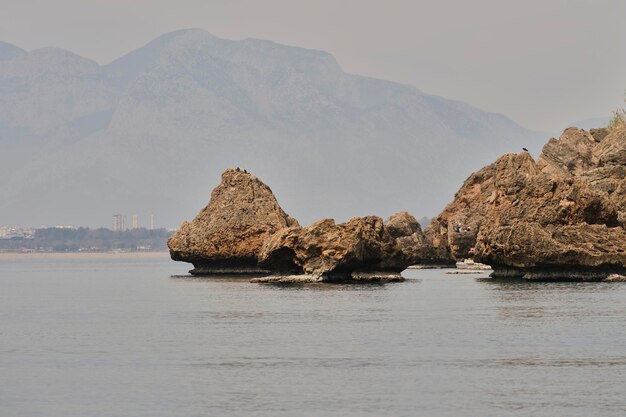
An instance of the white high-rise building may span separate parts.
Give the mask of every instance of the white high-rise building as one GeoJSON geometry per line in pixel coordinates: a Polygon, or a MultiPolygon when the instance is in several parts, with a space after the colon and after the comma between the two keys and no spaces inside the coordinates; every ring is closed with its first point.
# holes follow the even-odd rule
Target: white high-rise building
{"type": "Polygon", "coordinates": [[[126,218],[124,215],[120,214],[114,214],[112,220],[112,230],[115,231],[124,231],[126,228],[126,218]]]}
{"type": "Polygon", "coordinates": [[[150,216],[150,224],[149,228],[150,230],[154,230],[154,216],[152,213],[150,216]]]}
{"type": "Polygon", "coordinates": [[[132,217],[132,229],[138,229],[139,227],[138,215],[137,214],[133,214],[132,217]]]}

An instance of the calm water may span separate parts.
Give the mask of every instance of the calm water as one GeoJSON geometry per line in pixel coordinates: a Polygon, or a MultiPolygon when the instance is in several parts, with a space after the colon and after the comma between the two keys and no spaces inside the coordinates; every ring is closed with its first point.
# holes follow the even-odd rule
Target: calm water
{"type": "Polygon", "coordinates": [[[166,260],[0,260],[0,416],[82,416],[450,416],[626,416],[626,284],[534,283],[492,281],[477,275],[447,275],[442,270],[406,271],[407,282],[383,285],[339,286],[314,285],[295,287],[264,286],[240,280],[214,280],[170,277],[185,273],[187,266],[166,260]]]}

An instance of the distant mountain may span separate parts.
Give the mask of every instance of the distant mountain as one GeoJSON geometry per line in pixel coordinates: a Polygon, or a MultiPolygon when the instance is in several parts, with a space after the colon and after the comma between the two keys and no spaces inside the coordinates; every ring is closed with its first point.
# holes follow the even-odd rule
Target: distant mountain
{"type": "Polygon", "coordinates": [[[18,56],[26,53],[25,51],[18,47],[14,45],[4,42],[0,41],[0,61],[5,60],[12,59],[18,56]]]}
{"type": "Polygon", "coordinates": [[[108,225],[113,213],[155,213],[157,226],[176,227],[184,219],[190,219],[206,202],[225,167],[244,167],[270,184],[285,210],[305,224],[327,215],[342,220],[354,215],[373,213],[385,216],[396,210],[408,210],[418,217],[434,214],[441,209],[468,174],[505,152],[521,150],[522,145],[536,151],[546,137],[521,127],[503,115],[485,112],[468,104],[427,94],[412,86],[345,73],[329,53],[253,39],[225,40],[196,29],[168,33],[105,66],[63,50],[50,47],[29,52],[0,42],[0,145],[3,157],[0,167],[0,224],[30,225],[67,223],[93,226],[108,225]]]}

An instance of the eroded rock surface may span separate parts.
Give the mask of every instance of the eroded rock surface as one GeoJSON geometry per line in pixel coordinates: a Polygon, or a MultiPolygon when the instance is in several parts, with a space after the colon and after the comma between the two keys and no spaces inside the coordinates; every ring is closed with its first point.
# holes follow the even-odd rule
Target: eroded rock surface
{"type": "Polygon", "coordinates": [[[209,203],[191,222],[183,222],[180,228],[168,241],[171,258],[178,261],[191,262],[194,266],[191,274],[231,274],[252,273],[256,274],[266,272],[258,267],[258,254],[266,239],[281,229],[298,226],[298,222],[283,211],[269,187],[254,176],[238,169],[228,169],[222,175],[221,183],[212,191],[209,203]]]}
{"type": "Polygon", "coordinates": [[[593,129],[589,132],[573,128],[567,129],[559,139],[551,139],[545,146],[537,162],[543,172],[553,172],[559,175],[573,175],[585,180],[595,188],[606,193],[618,209],[618,217],[621,224],[626,226],[626,127],[622,126],[609,131],[605,129],[593,129]],[[578,154],[577,152],[576,143],[584,143],[578,154]],[[577,163],[572,161],[585,161],[577,163]]]}
{"type": "Polygon", "coordinates": [[[345,223],[337,224],[333,219],[323,219],[307,227],[294,227],[282,230],[267,240],[259,256],[259,264],[262,268],[285,274],[305,274],[314,277],[320,277],[325,281],[355,280],[353,281],[401,280],[400,272],[415,262],[424,239],[421,229],[415,218],[407,213],[398,213],[390,217],[386,226],[381,218],[376,216],[356,217],[345,223]]]}
{"type": "Polygon", "coordinates": [[[590,132],[570,127],[559,139],[551,139],[545,146],[536,163],[528,153],[508,154],[470,176],[443,212],[432,221],[425,231],[427,241],[432,244],[433,256],[443,259],[461,259],[470,257],[494,267],[494,276],[523,276],[527,279],[553,279],[598,280],[606,278],[609,273],[626,268],[626,234],[624,230],[626,201],[625,169],[626,165],[626,129],[596,129],[590,132]]]}
{"type": "Polygon", "coordinates": [[[427,245],[425,236],[418,221],[412,215],[407,212],[398,212],[390,216],[384,225],[386,230],[395,240],[396,245],[410,264],[415,264],[420,262],[425,256],[429,249],[427,245]]]}

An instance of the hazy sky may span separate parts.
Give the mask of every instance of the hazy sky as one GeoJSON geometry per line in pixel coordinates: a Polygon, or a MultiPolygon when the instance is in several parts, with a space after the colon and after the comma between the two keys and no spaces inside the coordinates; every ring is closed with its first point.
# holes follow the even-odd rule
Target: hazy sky
{"type": "Polygon", "coordinates": [[[287,0],[54,0],[0,0],[0,39],[30,50],[45,46],[62,47],[102,63],[106,63],[166,32],[189,27],[203,28],[219,37],[237,39],[252,37],[331,52],[346,71],[413,84],[426,92],[469,102],[484,109],[504,113],[526,127],[557,132],[574,120],[608,115],[623,102],[626,79],[626,0],[411,0],[314,0],[307,1],[287,0]]]}

